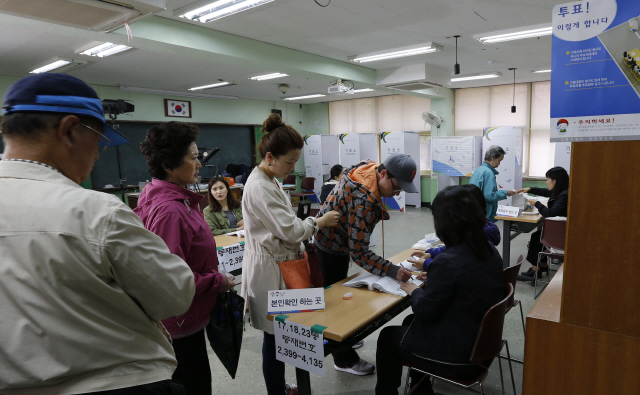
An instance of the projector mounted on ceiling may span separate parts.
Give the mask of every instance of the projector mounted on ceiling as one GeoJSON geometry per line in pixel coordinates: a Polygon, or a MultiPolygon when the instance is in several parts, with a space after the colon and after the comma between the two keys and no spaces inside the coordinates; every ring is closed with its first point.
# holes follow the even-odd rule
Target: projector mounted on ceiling
{"type": "Polygon", "coordinates": [[[328,93],[331,95],[350,95],[354,94],[354,83],[349,80],[344,80],[338,79],[335,83],[331,84],[328,89],[328,93]]]}
{"type": "Polygon", "coordinates": [[[123,25],[161,11],[165,10],[165,0],[49,0],[45,1],[39,0],[1,0],[0,5],[0,13],[6,14],[84,29],[105,32],[111,31],[123,25]]]}

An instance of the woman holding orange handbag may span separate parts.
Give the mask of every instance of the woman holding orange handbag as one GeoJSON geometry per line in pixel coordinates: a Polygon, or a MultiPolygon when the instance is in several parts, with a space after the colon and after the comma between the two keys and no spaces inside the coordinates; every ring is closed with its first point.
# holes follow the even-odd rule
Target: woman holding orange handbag
{"type": "Polygon", "coordinates": [[[243,263],[242,295],[248,303],[251,325],[255,328],[264,331],[263,353],[263,373],[268,395],[287,395],[297,393],[295,386],[286,384],[284,363],[276,360],[275,340],[272,321],[267,320],[267,291],[308,287],[310,283],[309,271],[302,241],[308,239],[320,228],[337,225],[338,213],[334,211],[319,218],[309,217],[303,221],[296,216],[289,199],[276,178],[285,178],[294,171],[296,163],[300,157],[304,142],[300,134],[290,126],[285,125],[278,114],[271,114],[263,124],[263,129],[266,133],[257,147],[263,162],[248,177],[244,190],[242,204],[245,228],[245,249],[243,263]]]}

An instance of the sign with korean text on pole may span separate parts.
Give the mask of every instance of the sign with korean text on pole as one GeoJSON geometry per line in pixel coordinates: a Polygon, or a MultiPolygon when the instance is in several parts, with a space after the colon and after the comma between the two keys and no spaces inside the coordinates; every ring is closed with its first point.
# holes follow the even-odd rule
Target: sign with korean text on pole
{"type": "Polygon", "coordinates": [[[555,5],[552,12],[552,22],[551,113],[551,125],[550,142],[579,141],[640,140],[640,33],[638,27],[640,23],[640,0],[588,0],[555,5]]]}
{"type": "Polygon", "coordinates": [[[324,357],[323,332],[327,327],[316,325],[310,327],[293,322],[287,321],[288,316],[284,315],[279,315],[274,318],[274,333],[276,344],[276,359],[300,369],[305,370],[320,376],[324,378],[324,357]]]}
{"type": "Polygon", "coordinates": [[[305,289],[292,289],[268,291],[268,314],[275,314],[294,313],[318,311],[322,311],[325,309],[324,288],[307,288],[305,289]]]}
{"type": "Polygon", "coordinates": [[[244,241],[237,244],[232,245],[224,247],[217,247],[218,261],[220,266],[227,272],[235,271],[242,268],[243,256],[245,244],[244,241]]]}

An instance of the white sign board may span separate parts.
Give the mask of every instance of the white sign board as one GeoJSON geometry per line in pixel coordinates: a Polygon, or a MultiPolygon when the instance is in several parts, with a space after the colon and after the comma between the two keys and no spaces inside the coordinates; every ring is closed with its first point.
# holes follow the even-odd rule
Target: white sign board
{"type": "Polygon", "coordinates": [[[555,144],[554,166],[563,167],[568,173],[570,172],[571,156],[571,142],[560,142],[555,144]]]}
{"type": "Polygon", "coordinates": [[[340,147],[339,151],[340,159],[340,163],[344,168],[348,168],[353,166],[360,162],[361,158],[360,151],[360,135],[355,133],[348,134],[342,134],[339,136],[340,140],[340,147]]]}
{"type": "Polygon", "coordinates": [[[501,205],[499,205],[497,209],[496,216],[514,217],[516,218],[521,216],[521,212],[520,208],[516,207],[501,205]]]}
{"type": "Polygon", "coordinates": [[[325,309],[324,288],[307,288],[305,289],[292,289],[268,291],[268,314],[298,313],[302,312],[321,311],[325,309]]]}
{"type": "Polygon", "coordinates": [[[324,378],[324,357],[323,332],[325,327],[318,326],[310,327],[292,322],[286,321],[287,316],[281,315],[274,318],[274,332],[276,344],[276,359],[300,369],[305,370],[320,376],[324,378]]]}
{"type": "Polygon", "coordinates": [[[229,272],[240,269],[242,268],[244,248],[245,248],[245,241],[240,242],[240,243],[224,247],[217,247],[217,251],[219,266],[223,267],[224,271],[229,272]]]}
{"type": "Polygon", "coordinates": [[[464,176],[471,176],[475,169],[482,164],[482,136],[467,136],[465,137],[433,137],[431,142],[432,150],[432,169],[434,174],[440,174],[457,177],[464,176]]]}

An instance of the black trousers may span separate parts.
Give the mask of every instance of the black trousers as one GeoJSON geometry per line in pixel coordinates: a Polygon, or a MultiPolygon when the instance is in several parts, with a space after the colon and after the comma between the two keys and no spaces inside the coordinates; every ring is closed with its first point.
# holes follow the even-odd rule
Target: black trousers
{"type": "MultiPolygon", "coordinates": [[[[537,265],[538,255],[542,250],[544,246],[540,242],[541,235],[542,231],[540,229],[531,234],[530,241],[528,245],[527,261],[533,265],[537,265]]],[[[543,262],[545,262],[547,258],[543,257],[543,262]]]]}
{"type": "MultiPolygon", "coordinates": [[[[403,361],[408,362],[417,368],[439,376],[455,379],[470,379],[476,377],[482,369],[475,366],[455,366],[442,364],[421,358],[409,352],[402,350],[399,346],[415,315],[409,315],[403,322],[403,326],[391,326],[383,328],[378,339],[376,357],[377,381],[375,391],[375,395],[397,395],[402,382],[403,361]]],[[[425,377],[420,387],[428,390],[431,385],[429,377],[425,377]]],[[[423,375],[417,372],[412,372],[411,381],[419,380],[423,375]]]]}
{"type": "MultiPolygon", "coordinates": [[[[317,250],[323,281],[323,286],[326,287],[340,281],[345,279],[347,277],[349,265],[349,255],[340,255],[328,253],[318,248],[317,250]]],[[[342,351],[335,351],[332,353],[335,365],[343,368],[352,366],[360,360],[359,356],[356,351],[350,348],[342,351]]]]}
{"type": "Polygon", "coordinates": [[[165,380],[162,381],[131,387],[105,391],[95,392],[86,395],[184,395],[185,393],[182,385],[172,380],[165,380]]]}
{"type": "Polygon", "coordinates": [[[184,386],[186,395],[210,395],[212,392],[211,375],[204,329],[194,334],[186,337],[173,340],[173,346],[178,364],[177,368],[172,377],[184,386]]]}

